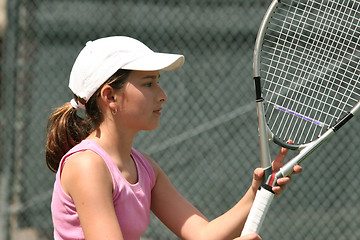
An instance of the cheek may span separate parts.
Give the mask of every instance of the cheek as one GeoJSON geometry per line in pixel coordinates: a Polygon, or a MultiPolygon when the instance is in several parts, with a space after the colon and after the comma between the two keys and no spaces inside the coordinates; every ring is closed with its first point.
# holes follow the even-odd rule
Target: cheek
{"type": "Polygon", "coordinates": [[[147,102],[143,95],[135,94],[130,95],[130,94],[126,96],[124,96],[124,97],[119,105],[120,111],[124,113],[122,114],[128,115],[132,115],[145,114],[148,106],[147,102]]]}

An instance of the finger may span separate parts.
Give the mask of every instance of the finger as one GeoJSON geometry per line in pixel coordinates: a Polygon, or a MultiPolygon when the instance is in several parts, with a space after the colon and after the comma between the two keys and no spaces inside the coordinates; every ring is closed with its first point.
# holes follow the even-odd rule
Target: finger
{"type": "Polygon", "coordinates": [[[278,171],[283,165],[284,160],[286,155],[288,151],[289,150],[285,148],[281,148],[280,152],[278,154],[272,164],[273,171],[278,171]]]}
{"type": "Polygon", "coordinates": [[[277,185],[273,187],[272,186],[272,190],[275,194],[275,198],[276,197],[285,191],[285,190],[287,186],[287,184],[282,184],[284,185],[277,185]]]}
{"type": "Polygon", "coordinates": [[[262,240],[262,239],[258,234],[254,233],[249,233],[251,234],[248,234],[244,236],[233,239],[235,240],[262,240]]]}
{"type": "Polygon", "coordinates": [[[293,167],[293,171],[294,170],[292,174],[298,174],[302,172],[303,170],[303,169],[300,165],[296,165],[293,167]]]}
{"type": "Polygon", "coordinates": [[[286,186],[275,186],[271,188],[273,189],[271,190],[275,193],[275,197],[276,196],[280,195],[284,190],[285,192],[286,186]]]}
{"type": "Polygon", "coordinates": [[[291,177],[285,177],[277,179],[277,185],[282,186],[282,185],[286,185],[290,183],[291,183],[292,180],[291,177]]]}
{"type": "Polygon", "coordinates": [[[277,185],[273,187],[272,186],[272,190],[275,194],[275,197],[279,195],[283,192],[285,191],[287,184],[291,183],[292,180],[291,177],[285,177],[281,178],[277,180],[277,185]]]}
{"type": "MultiPolygon", "coordinates": [[[[281,149],[275,159],[272,164],[273,170],[274,171],[278,171],[283,165],[284,160],[289,150],[290,149],[285,148],[281,148],[281,149]]],[[[292,144],[293,142],[292,140],[288,140],[287,142],[288,144],[292,144]]]]}
{"type": "Polygon", "coordinates": [[[252,185],[253,190],[256,191],[257,191],[257,190],[260,186],[263,179],[264,171],[262,168],[258,168],[254,170],[252,185]]]}
{"type": "Polygon", "coordinates": [[[257,180],[262,180],[264,174],[264,170],[261,168],[256,168],[254,171],[254,177],[253,175],[254,180],[259,181],[257,180]]]}

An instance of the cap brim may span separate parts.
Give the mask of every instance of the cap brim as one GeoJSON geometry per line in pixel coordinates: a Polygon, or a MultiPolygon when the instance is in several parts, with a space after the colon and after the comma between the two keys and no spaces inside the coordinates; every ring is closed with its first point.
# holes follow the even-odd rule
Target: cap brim
{"type": "Polygon", "coordinates": [[[182,55],[175,54],[161,53],[153,52],[137,59],[121,67],[121,69],[131,70],[146,71],[171,71],[179,69],[184,63],[184,56],[182,55]]]}

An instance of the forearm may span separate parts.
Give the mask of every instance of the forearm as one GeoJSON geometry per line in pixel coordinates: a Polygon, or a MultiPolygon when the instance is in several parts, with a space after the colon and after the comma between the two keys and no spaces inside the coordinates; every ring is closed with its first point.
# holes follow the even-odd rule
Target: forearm
{"type": "Polygon", "coordinates": [[[233,239],[239,236],[245,223],[247,217],[249,213],[258,188],[261,182],[263,173],[260,168],[254,172],[253,180],[250,188],[244,196],[235,206],[225,213],[212,221],[208,221],[202,214],[175,189],[166,175],[160,169],[157,178],[156,184],[152,191],[152,198],[151,209],[158,218],[173,232],[181,239],[192,240],[212,240],[233,239]]]}
{"type": "MultiPolygon", "coordinates": [[[[262,169],[256,169],[254,172],[254,176],[253,181],[251,186],[243,198],[231,209],[227,212],[221,216],[206,224],[202,231],[202,236],[205,236],[200,239],[233,239],[239,236],[245,224],[246,220],[251,208],[256,195],[258,189],[262,181],[263,173],[264,173],[262,169]]],[[[282,192],[283,192],[286,186],[292,180],[288,177],[283,178],[279,178],[277,182],[278,186],[271,188],[277,196],[282,192]]],[[[300,173],[303,169],[299,166],[297,164],[294,168],[294,173],[300,173]]]]}
{"type": "Polygon", "coordinates": [[[225,239],[232,239],[239,236],[245,223],[247,217],[249,213],[254,199],[256,194],[256,190],[251,186],[242,199],[232,208],[228,211],[222,215],[211,221],[205,226],[202,228],[201,233],[202,239],[206,239],[209,240],[214,239],[218,240],[225,239]]]}

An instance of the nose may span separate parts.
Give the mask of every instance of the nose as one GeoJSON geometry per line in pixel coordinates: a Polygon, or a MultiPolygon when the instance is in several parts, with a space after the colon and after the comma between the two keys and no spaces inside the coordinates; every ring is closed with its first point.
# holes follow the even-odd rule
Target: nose
{"type": "Polygon", "coordinates": [[[159,101],[161,102],[165,102],[168,98],[168,97],[164,90],[160,87],[159,88],[159,101]]]}

